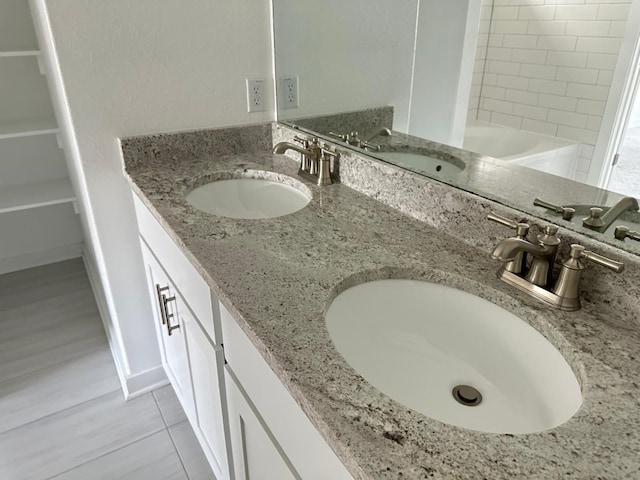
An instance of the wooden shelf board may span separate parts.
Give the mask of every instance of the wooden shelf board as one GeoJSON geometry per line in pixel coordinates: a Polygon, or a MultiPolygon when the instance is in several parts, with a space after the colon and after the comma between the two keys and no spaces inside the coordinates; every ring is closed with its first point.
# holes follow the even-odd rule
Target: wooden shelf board
{"type": "Polygon", "coordinates": [[[56,121],[54,117],[49,117],[45,118],[24,119],[9,121],[0,121],[0,139],[39,135],[57,133],[59,132],[56,121]]]}
{"type": "Polygon", "coordinates": [[[69,180],[65,178],[21,185],[9,186],[0,187],[0,213],[5,213],[58,204],[72,202],[76,200],[69,180]]]}
{"type": "Polygon", "coordinates": [[[0,51],[0,58],[7,57],[19,57],[32,56],[36,56],[40,55],[40,51],[38,50],[15,50],[11,51],[0,51]]]}

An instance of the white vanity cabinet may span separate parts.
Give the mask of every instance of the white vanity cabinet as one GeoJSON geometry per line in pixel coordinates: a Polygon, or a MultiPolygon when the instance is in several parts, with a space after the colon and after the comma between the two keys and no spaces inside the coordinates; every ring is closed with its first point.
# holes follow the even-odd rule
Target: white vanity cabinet
{"type": "Polygon", "coordinates": [[[224,390],[224,358],[219,331],[214,315],[217,310],[217,300],[212,301],[212,293],[206,283],[142,202],[134,194],[134,202],[139,226],[144,263],[147,271],[148,286],[164,370],[175,391],[217,479],[221,480],[232,479],[233,475],[229,468],[228,429],[224,390]]]}
{"type": "Polygon", "coordinates": [[[322,480],[326,479],[339,480],[353,478],[273,372],[224,306],[220,304],[220,312],[226,359],[225,374],[233,460],[237,480],[258,480],[285,479],[322,480]]]}

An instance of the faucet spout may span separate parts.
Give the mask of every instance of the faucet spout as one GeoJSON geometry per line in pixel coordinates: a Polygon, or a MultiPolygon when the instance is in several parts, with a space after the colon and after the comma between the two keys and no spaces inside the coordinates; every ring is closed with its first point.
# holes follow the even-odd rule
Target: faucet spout
{"type": "Polygon", "coordinates": [[[311,156],[315,154],[310,150],[299,146],[293,143],[284,141],[276,144],[273,148],[273,153],[278,154],[283,154],[289,150],[293,150],[303,155],[307,155],[311,156]]]}
{"type": "Polygon", "coordinates": [[[603,214],[601,218],[604,224],[599,231],[603,231],[610,227],[612,223],[626,211],[638,211],[640,208],[638,202],[635,198],[631,197],[623,197],[613,206],[605,213],[603,214]]]}
{"type": "Polygon", "coordinates": [[[392,133],[390,129],[385,127],[381,127],[372,133],[365,141],[365,142],[369,142],[378,136],[392,136],[392,133]]]}
{"type": "Polygon", "coordinates": [[[514,260],[517,254],[521,252],[524,252],[539,256],[551,255],[555,253],[557,245],[536,245],[525,240],[514,237],[510,237],[502,241],[497,245],[492,254],[492,258],[505,262],[514,260]]]}
{"type": "Polygon", "coordinates": [[[624,197],[611,207],[603,215],[603,208],[593,207],[591,210],[590,216],[583,219],[583,226],[590,229],[600,232],[605,232],[612,224],[617,219],[626,211],[638,211],[639,209],[638,201],[632,197],[624,197]]]}

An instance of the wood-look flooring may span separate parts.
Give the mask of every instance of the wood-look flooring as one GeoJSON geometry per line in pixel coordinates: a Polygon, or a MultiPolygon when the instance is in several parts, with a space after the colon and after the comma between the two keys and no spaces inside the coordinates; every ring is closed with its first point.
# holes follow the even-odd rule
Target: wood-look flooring
{"type": "Polygon", "coordinates": [[[81,259],[75,259],[0,276],[0,479],[7,480],[92,480],[96,479],[167,480],[209,480],[215,478],[172,389],[168,386],[126,402],[123,396],[92,291],[81,259]]]}

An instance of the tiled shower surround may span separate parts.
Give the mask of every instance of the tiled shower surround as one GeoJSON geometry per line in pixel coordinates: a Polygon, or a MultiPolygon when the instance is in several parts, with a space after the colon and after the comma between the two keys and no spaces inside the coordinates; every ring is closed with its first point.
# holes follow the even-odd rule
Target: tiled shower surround
{"type": "Polygon", "coordinates": [[[588,172],[626,25],[632,0],[482,0],[482,10],[468,121],[479,120],[573,140],[582,144],[577,180],[585,180],[588,172]]]}

